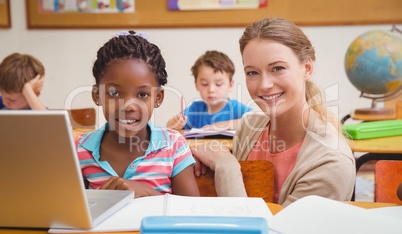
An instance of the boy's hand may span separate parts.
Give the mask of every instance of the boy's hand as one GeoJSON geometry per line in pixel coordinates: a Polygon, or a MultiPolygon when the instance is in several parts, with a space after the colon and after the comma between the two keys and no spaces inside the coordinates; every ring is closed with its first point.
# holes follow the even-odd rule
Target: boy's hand
{"type": "Polygon", "coordinates": [[[183,116],[179,114],[169,120],[167,124],[167,128],[178,130],[182,130],[184,127],[187,121],[187,116],[183,116]]]}
{"type": "Polygon", "coordinates": [[[39,95],[43,87],[44,83],[44,79],[39,73],[35,78],[31,80],[24,84],[24,89],[30,88],[31,89],[38,95],[39,95]]]}
{"type": "Polygon", "coordinates": [[[38,74],[35,78],[24,84],[22,91],[22,93],[26,99],[30,108],[33,110],[46,110],[46,108],[43,104],[39,99],[38,97],[43,87],[44,82],[44,78],[40,75],[38,74]]]}
{"type": "Polygon", "coordinates": [[[131,190],[135,192],[135,198],[147,196],[160,195],[162,194],[148,185],[140,182],[126,179],[114,176],[113,176],[106,181],[103,185],[99,187],[99,189],[116,190],[131,190]]]}

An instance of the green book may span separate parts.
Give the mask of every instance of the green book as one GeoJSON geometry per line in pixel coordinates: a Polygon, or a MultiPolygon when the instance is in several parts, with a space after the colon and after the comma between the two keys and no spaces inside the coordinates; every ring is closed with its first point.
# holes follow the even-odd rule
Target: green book
{"type": "Polygon", "coordinates": [[[358,123],[358,124],[343,125],[342,129],[343,129],[345,137],[356,140],[363,139],[375,138],[402,135],[402,120],[393,120],[375,121],[358,123]]]}

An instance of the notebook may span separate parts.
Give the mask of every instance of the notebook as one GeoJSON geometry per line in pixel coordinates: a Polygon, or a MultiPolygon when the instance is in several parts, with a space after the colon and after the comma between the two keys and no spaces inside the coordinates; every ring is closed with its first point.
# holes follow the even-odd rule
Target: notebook
{"type": "Polygon", "coordinates": [[[391,233],[400,234],[402,229],[402,223],[398,216],[389,216],[379,212],[371,211],[374,209],[367,209],[315,195],[311,195],[299,199],[287,206],[282,210],[273,216],[269,223],[270,233],[307,233],[312,234],[316,233],[335,234],[353,234],[357,233],[372,234],[384,233],[391,234],[391,233]]]}
{"type": "Polygon", "coordinates": [[[193,128],[190,130],[185,132],[183,136],[186,138],[202,138],[206,137],[223,138],[233,138],[235,134],[235,130],[224,130],[220,131],[216,130],[204,130],[197,128],[193,128]]]}
{"type": "Polygon", "coordinates": [[[1,209],[0,216],[0,227],[49,228],[78,228],[89,229],[95,226],[129,202],[134,198],[134,191],[102,190],[86,190],[84,185],[67,112],[63,111],[21,111],[0,111],[0,205],[1,209]]]}

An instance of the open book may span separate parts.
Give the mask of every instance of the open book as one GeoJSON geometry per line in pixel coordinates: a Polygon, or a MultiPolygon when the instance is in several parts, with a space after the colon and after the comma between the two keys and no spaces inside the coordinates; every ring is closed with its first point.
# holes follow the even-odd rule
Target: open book
{"type": "Polygon", "coordinates": [[[209,137],[207,136],[224,136],[233,138],[233,137],[235,134],[235,130],[225,130],[221,131],[215,130],[204,130],[197,128],[192,128],[190,131],[186,132],[185,132],[183,136],[186,138],[209,137]]]}
{"type": "Polygon", "coordinates": [[[387,207],[393,210],[383,209],[377,211],[374,209],[367,209],[322,197],[311,195],[300,199],[294,202],[276,214],[270,221],[269,226],[271,232],[278,233],[366,233],[388,233],[401,233],[402,227],[402,215],[395,215],[402,211],[402,207],[387,207]],[[388,213],[393,215],[385,215],[388,213]]]}
{"type": "Polygon", "coordinates": [[[50,229],[48,233],[65,233],[88,232],[102,232],[125,231],[139,231],[142,219],[147,216],[221,216],[244,217],[261,217],[267,219],[268,223],[273,216],[265,202],[262,198],[234,197],[190,197],[166,194],[159,196],[152,196],[133,199],[132,201],[104,221],[92,229],[88,230],[78,229],[50,229]]]}

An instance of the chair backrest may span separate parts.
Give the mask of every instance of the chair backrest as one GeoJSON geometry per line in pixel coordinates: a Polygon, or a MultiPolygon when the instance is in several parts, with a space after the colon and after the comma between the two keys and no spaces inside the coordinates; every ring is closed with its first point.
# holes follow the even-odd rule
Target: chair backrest
{"type": "Polygon", "coordinates": [[[94,129],[96,124],[96,112],[95,108],[84,108],[80,109],[71,109],[67,110],[69,114],[72,127],[78,129],[83,128],[90,129],[94,129]]]}
{"type": "Polygon", "coordinates": [[[381,160],[376,163],[375,168],[375,201],[378,202],[394,203],[398,203],[402,204],[397,195],[397,189],[399,185],[402,181],[402,161],[385,160],[381,160]]]}
{"type": "MultiPolygon", "coordinates": [[[[273,164],[269,161],[263,160],[257,160],[255,161],[239,161],[241,167],[241,171],[243,176],[243,180],[248,197],[259,197],[263,198],[267,202],[273,202],[274,176],[273,164]]],[[[215,189],[214,176],[214,172],[210,170],[205,174],[195,178],[200,192],[200,196],[212,197],[218,196],[215,189]]]]}

